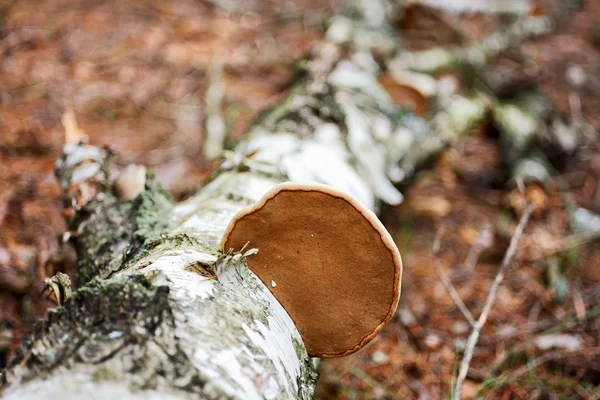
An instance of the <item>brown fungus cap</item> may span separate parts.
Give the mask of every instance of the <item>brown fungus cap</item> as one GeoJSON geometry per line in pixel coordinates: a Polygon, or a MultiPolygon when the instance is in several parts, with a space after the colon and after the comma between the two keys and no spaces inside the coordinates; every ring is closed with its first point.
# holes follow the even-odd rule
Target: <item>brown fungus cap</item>
{"type": "Polygon", "coordinates": [[[248,256],[247,265],[271,291],[292,318],[302,337],[309,355],[315,357],[337,357],[350,354],[362,348],[381,330],[394,314],[400,294],[400,283],[402,268],[400,255],[391,237],[375,215],[350,196],[323,185],[286,183],[277,186],[269,192],[255,205],[241,211],[234,217],[227,228],[220,245],[222,251],[239,251],[247,244],[247,249],[258,248],[258,253],[248,256]]]}

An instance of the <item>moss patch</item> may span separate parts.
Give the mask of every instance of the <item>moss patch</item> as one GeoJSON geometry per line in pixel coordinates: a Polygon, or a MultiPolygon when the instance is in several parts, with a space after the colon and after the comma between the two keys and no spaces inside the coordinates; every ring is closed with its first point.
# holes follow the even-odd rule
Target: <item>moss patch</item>
{"type": "Polygon", "coordinates": [[[112,193],[106,193],[79,210],[70,228],[78,233],[76,237],[78,257],[78,286],[82,286],[96,276],[107,278],[123,267],[125,263],[135,257],[137,253],[149,243],[158,238],[167,228],[169,215],[174,205],[172,198],[150,174],[147,179],[145,190],[132,201],[122,201],[118,199],[112,193]]]}

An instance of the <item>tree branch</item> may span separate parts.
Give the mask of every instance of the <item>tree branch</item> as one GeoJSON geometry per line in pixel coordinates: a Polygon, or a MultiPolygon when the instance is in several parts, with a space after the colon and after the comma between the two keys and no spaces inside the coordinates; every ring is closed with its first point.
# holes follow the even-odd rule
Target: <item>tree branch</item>
{"type": "Polygon", "coordinates": [[[509,267],[524,229],[535,207],[532,205],[527,205],[523,214],[511,239],[510,244],[505,254],[500,268],[495,278],[480,316],[475,324],[473,329],[467,341],[464,355],[460,365],[459,372],[454,389],[453,400],[459,400],[462,392],[462,387],[467,375],[473,355],[474,350],[482,329],[486,322],[496,298],[498,290],[509,267]]]}
{"type": "Polygon", "coordinates": [[[440,264],[439,255],[441,240],[445,230],[445,226],[443,224],[438,230],[433,244],[434,266],[439,277],[445,287],[456,305],[465,317],[471,326],[472,327],[476,326],[474,318],[460,297],[451,281],[443,270],[440,264]]]}

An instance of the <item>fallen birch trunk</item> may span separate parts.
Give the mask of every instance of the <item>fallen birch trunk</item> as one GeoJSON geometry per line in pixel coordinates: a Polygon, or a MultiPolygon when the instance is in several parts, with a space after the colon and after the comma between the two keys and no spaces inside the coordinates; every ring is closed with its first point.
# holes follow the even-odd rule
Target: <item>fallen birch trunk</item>
{"type": "Polygon", "coordinates": [[[78,289],[61,307],[49,311],[48,318],[23,345],[16,359],[0,378],[6,399],[68,398],[170,399],[213,398],[261,399],[312,398],[316,383],[316,360],[310,358],[291,319],[264,284],[247,269],[243,255],[225,257],[218,250],[219,241],[232,216],[241,209],[258,201],[266,191],[287,180],[324,183],[353,196],[368,208],[375,210],[379,201],[397,205],[403,198],[392,182],[406,180],[420,163],[434,155],[446,144],[464,135],[486,115],[485,101],[475,97],[454,97],[428,121],[392,107],[386,91],[375,80],[380,70],[373,55],[392,57],[397,45],[387,19],[394,15],[389,4],[369,2],[369,12],[355,8],[350,18],[333,19],[327,35],[307,64],[307,77],[293,89],[287,99],[261,116],[235,150],[225,154],[226,160],[210,181],[191,198],[177,205],[143,167],[116,168],[108,151],[76,142],[67,143],[56,170],[67,199],[71,230],[78,252],[78,289]]]}

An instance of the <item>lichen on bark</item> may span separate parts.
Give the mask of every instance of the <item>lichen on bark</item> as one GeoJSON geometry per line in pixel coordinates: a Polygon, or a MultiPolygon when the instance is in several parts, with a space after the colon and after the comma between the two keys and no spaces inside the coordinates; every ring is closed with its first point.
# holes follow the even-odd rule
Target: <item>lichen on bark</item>
{"type": "Polygon", "coordinates": [[[72,231],[76,233],[74,238],[78,254],[78,285],[82,285],[97,276],[104,278],[109,277],[127,262],[137,257],[144,247],[160,236],[167,228],[170,213],[174,205],[172,198],[155,179],[152,175],[148,174],[144,191],[131,201],[120,200],[112,191],[107,191],[97,198],[86,204],[78,211],[75,218],[69,224],[72,231]]]}
{"type": "Polygon", "coordinates": [[[68,374],[70,370],[89,375],[90,383],[105,380],[130,380],[129,385],[134,390],[166,388],[180,390],[189,393],[200,393],[205,382],[181,349],[175,333],[175,323],[169,300],[169,288],[165,286],[153,286],[143,275],[130,275],[107,280],[94,279],[71,296],[63,306],[49,311],[48,320],[37,323],[33,336],[24,341],[10,367],[0,377],[0,384],[19,383],[17,390],[32,380],[48,379],[55,375],[68,374]]]}

